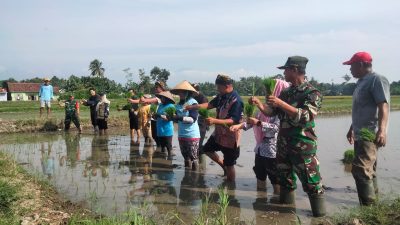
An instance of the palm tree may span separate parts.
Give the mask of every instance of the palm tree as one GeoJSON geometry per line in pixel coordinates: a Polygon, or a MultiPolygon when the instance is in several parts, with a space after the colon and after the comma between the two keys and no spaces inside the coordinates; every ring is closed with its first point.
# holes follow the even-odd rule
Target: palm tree
{"type": "Polygon", "coordinates": [[[96,59],[91,62],[90,61],[89,69],[91,72],[91,76],[100,77],[104,77],[104,72],[105,70],[106,69],[102,68],[102,62],[101,62],[97,59],[96,59]]]}

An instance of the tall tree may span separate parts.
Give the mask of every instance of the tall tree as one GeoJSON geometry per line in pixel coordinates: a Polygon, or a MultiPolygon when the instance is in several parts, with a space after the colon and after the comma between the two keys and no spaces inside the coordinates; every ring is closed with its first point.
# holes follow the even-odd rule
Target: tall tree
{"type": "Polygon", "coordinates": [[[151,80],[150,76],[146,75],[144,69],[139,69],[139,73],[138,75],[140,80],[139,87],[140,91],[146,93],[150,93],[153,85],[151,82],[151,80]]]}
{"type": "Polygon", "coordinates": [[[168,70],[164,69],[160,69],[159,67],[155,66],[150,72],[150,76],[153,81],[164,81],[162,82],[166,83],[170,75],[170,72],[168,70]]]}
{"type": "Polygon", "coordinates": [[[91,62],[90,61],[89,69],[91,72],[91,76],[98,77],[104,77],[104,74],[105,70],[102,66],[102,62],[101,62],[97,59],[96,59],[91,62]]]}

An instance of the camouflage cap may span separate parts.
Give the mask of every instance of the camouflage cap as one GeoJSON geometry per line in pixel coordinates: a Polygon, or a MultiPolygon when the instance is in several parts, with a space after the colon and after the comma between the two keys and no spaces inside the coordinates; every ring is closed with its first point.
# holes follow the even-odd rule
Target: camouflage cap
{"type": "Polygon", "coordinates": [[[285,65],[276,68],[281,69],[286,69],[292,67],[297,67],[305,69],[306,67],[307,62],[308,64],[308,59],[306,57],[300,56],[291,56],[290,58],[289,56],[285,64],[285,65]]]}
{"type": "Polygon", "coordinates": [[[220,85],[226,85],[233,84],[233,81],[228,75],[224,74],[218,74],[218,75],[216,79],[215,84],[220,85]]]}

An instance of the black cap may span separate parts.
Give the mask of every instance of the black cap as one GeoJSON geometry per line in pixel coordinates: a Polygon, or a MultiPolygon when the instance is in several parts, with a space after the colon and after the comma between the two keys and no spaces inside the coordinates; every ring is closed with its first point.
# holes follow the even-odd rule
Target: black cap
{"type": "Polygon", "coordinates": [[[227,75],[223,74],[218,74],[218,75],[216,79],[215,84],[220,85],[228,85],[233,84],[233,80],[227,75]]]}
{"type": "Polygon", "coordinates": [[[99,96],[104,96],[106,94],[104,93],[100,93],[99,96]]]}
{"type": "Polygon", "coordinates": [[[309,60],[305,57],[301,56],[291,56],[290,58],[289,56],[285,64],[285,65],[276,68],[280,69],[284,69],[292,67],[296,67],[306,69],[306,65],[308,61],[309,60]]]}

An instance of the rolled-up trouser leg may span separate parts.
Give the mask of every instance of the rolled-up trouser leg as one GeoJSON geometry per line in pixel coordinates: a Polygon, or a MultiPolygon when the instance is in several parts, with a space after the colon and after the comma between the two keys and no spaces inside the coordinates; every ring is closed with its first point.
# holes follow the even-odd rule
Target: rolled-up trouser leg
{"type": "Polygon", "coordinates": [[[377,180],[375,183],[376,187],[375,189],[374,182],[374,178],[376,178],[377,154],[377,148],[376,144],[372,142],[364,141],[360,140],[355,142],[354,147],[355,153],[355,157],[352,164],[352,173],[355,180],[358,193],[358,196],[360,201],[360,205],[369,205],[373,203],[376,199],[375,192],[378,191],[377,186],[377,180]]]}

